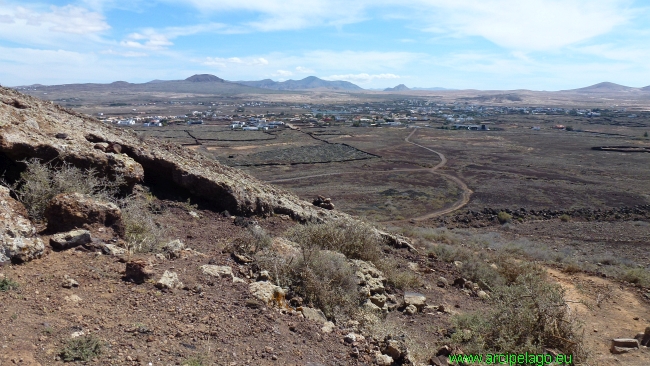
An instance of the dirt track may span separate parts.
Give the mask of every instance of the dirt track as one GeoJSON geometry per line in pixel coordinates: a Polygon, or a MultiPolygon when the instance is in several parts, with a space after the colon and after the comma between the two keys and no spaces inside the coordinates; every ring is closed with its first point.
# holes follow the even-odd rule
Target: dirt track
{"type": "MultiPolygon", "coordinates": [[[[412,221],[410,220],[420,221],[438,217],[450,213],[459,209],[466,205],[469,201],[472,193],[473,193],[463,181],[457,177],[437,171],[447,165],[447,159],[444,154],[419,144],[409,141],[418,129],[414,128],[412,132],[404,139],[405,142],[417,146],[435,154],[440,158],[440,162],[435,166],[431,168],[400,169],[390,170],[377,170],[367,171],[367,173],[409,172],[426,171],[439,175],[446,179],[454,182],[462,191],[460,198],[449,207],[436,210],[420,216],[399,221],[412,221]]],[[[351,174],[358,174],[358,171],[352,171],[348,172],[341,172],[318,174],[299,177],[280,179],[269,181],[266,183],[279,183],[312,178],[351,174]]]]}

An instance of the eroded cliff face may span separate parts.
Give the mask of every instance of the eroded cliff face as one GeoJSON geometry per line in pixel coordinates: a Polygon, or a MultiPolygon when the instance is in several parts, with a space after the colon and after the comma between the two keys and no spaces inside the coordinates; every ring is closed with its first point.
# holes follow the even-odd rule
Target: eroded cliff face
{"type": "Polygon", "coordinates": [[[349,219],[348,215],[315,207],[284,190],[264,183],[239,170],[222,165],[211,159],[179,146],[152,139],[141,140],[133,131],[115,128],[89,117],[61,107],[50,102],[25,95],[11,89],[0,87],[0,154],[4,154],[4,161],[19,161],[31,158],[65,161],[81,168],[94,168],[101,174],[107,176],[123,175],[130,186],[146,180],[147,184],[163,184],[172,189],[182,190],[199,199],[205,200],[219,209],[246,216],[255,215],[286,214],[299,221],[325,221],[338,218],[349,219]]]}

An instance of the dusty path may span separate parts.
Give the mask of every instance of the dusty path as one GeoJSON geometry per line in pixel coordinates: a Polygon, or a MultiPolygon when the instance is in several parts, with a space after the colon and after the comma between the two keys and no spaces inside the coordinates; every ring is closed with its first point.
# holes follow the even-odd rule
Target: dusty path
{"type": "Polygon", "coordinates": [[[431,173],[437,174],[445,178],[454,182],[461,190],[461,196],[452,206],[434,211],[424,215],[409,219],[410,220],[421,221],[441,216],[450,213],[459,209],[466,205],[469,201],[472,193],[473,193],[465,183],[457,177],[436,171],[445,166],[447,162],[445,155],[432,149],[410,141],[410,139],[418,129],[414,128],[412,132],[405,138],[405,142],[406,142],[427,150],[439,156],[441,162],[432,168],[428,169],[431,173]]]}
{"type": "Polygon", "coordinates": [[[584,325],[584,346],[588,354],[587,365],[594,366],[624,365],[629,366],[645,366],[650,365],[650,349],[643,348],[626,354],[614,355],[609,350],[612,338],[632,338],[638,333],[642,333],[646,327],[650,325],[650,305],[642,300],[634,287],[626,287],[606,279],[582,273],[570,275],[551,268],[546,269],[552,280],[560,284],[565,289],[565,298],[572,312],[584,325]]]}
{"type": "MultiPolygon", "coordinates": [[[[392,170],[376,170],[366,171],[366,173],[382,173],[405,172],[414,172],[425,171],[442,176],[442,177],[455,183],[461,189],[461,197],[449,207],[439,209],[417,217],[396,221],[389,222],[420,221],[425,220],[441,216],[457,210],[463,207],[469,202],[472,192],[462,180],[454,176],[437,171],[445,166],[448,160],[444,154],[422,145],[409,141],[418,129],[414,127],[412,131],[403,141],[419,147],[435,154],[439,157],[440,161],[437,165],[431,168],[396,169],[392,170]]],[[[317,174],[305,176],[267,181],[267,183],[279,183],[321,177],[325,177],[350,174],[358,174],[360,171],[352,171],[348,172],[340,172],[317,174]]]]}

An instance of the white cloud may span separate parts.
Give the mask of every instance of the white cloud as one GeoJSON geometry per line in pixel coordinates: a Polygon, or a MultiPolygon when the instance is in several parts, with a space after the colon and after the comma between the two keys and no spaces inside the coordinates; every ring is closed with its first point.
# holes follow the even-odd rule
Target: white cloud
{"type": "Polygon", "coordinates": [[[10,24],[15,22],[14,18],[12,16],[4,14],[0,14],[0,23],[10,24]]]}
{"type": "Polygon", "coordinates": [[[96,42],[101,42],[101,36],[111,28],[103,15],[78,6],[69,5],[61,7],[35,4],[18,4],[0,1],[0,40],[7,40],[15,44],[28,47],[37,46],[80,49],[96,42]]]}
{"type": "Polygon", "coordinates": [[[143,49],[150,50],[160,50],[164,49],[173,44],[167,36],[159,33],[153,30],[146,30],[141,33],[133,33],[127,36],[127,39],[122,41],[120,44],[126,47],[143,49]]]}
{"type": "Polygon", "coordinates": [[[293,72],[285,70],[278,70],[271,76],[274,76],[284,78],[289,77],[293,75],[293,72]]]}
{"type": "MultiPolygon", "coordinates": [[[[241,11],[257,13],[258,19],[245,22],[242,24],[254,30],[263,31],[270,31],[300,29],[313,26],[324,25],[331,25],[338,26],[357,22],[365,18],[364,13],[368,0],[351,1],[343,0],[221,0],[217,1],[209,0],[182,0],[203,11],[217,13],[229,11],[241,11]]],[[[178,1],[167,0],[167,2],[179,3],[178,1]]]]}
{"type": "Polygon", "coordinates": [[[429,10],[433,25],[429,30],[433,32],[444,32],[462,36],[479,36],[503,47],[518,50],[531,50],[535,51],[556,49],[607,33],[616,27],[626,23],[634,14],[625,8],[630,2],[626,0],[605,0],[599,1],[581,0],[420,0],[425,7],[425,13],[429,10]]]}
{"type": "Polygon", "coordinates": [[[163,50],[173,45],[172,40],[179,37],[192,35],[200,33],[216,31],[224,28],[225,26],[219,23],[208,23],[182,27],[169,27],[159,30],[151,28],[147,28],[135,33],[129,34],[120,44],[126,47],[153,50],[163,50]]]}
{"type": "Polygon", "coordinates": [[[108,55],[114,55],[126,57],[144,57],[148,56],[148,54],[143,52],[125,51],[115,51],[111,49],[107,49],[109,50],[100,51],[100,53],[108,55]]]}
{"type": "Polygon", "coordinates": [[[249,21],[239,24],[238,31],[270,31],[299,29],[317,26],[338,26],[367,20],[370,14],[380,18],[409,19],[426,31],[454,37],[479,36],[505,48],[520,50],[545,50],[556,49],[607,33],[631,19],[638,10],[632,10],[630,0],[418,0],[221,0],[182,0],[204,12],[220,14],[231,11],[247,11],[249,21]]]}
{"type": "Polygon", "coordinates": [[[295,69],[295,70],[297,73],[306,74],[311,74],[315,72],[314,70],[304,67],[301,66],[297,66],[295,69]]]}
{"type": "Polygon", "coordinates": [[[322,78],[328,80],[344,80],[354,82],[364,83],[368,83],[376,80],[395,79],[399,79],[400,77],[399,75],[391,74],[373,74],[362,73],[358,74],[353,74],[333,75],[322,78]]]}
{"type": "Polygon", "coordinates": [[[11,17],[13,22],[20,23],[29,26],[38,27],[42,26],[51,31],[58,32],[77,34],[98,33],[110,29],[110,26],[107,24],[103,15],[83,8],[71,5],[61,7],[51,6],[49,12],[44,12],[33,9],[20,6],[13,8],[8,8],[13,15],[5,15],[4,17],[11,17]]]}

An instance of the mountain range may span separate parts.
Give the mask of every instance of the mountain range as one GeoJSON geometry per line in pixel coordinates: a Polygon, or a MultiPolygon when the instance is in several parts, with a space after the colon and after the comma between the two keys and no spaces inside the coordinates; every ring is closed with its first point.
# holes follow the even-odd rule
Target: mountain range
{"type": "Polygon", "coordinates": [[[234,83],[259,88],[275,90],[309,90],[320,89],[331,90],[354,91],[360,91],[364,89],[352,83],[345,81],[333,81],[323,80],[314,76],[310,76],[300,80],[289,80],[281,82],[277,82],[270,79],[266,79],[258,81],[238,81],[234,83]]]}
{"type": "MultiPolygon", "coordinates": [[[[349,92],[361,92],[366,90],[350,82],[338,80],[331,81],[312,76],[299,80],[276,81],[269,79],[254,81],[228,81],[211,74],[197,74],[182,80],[154,80],[144,83],[131,83],[124,81],[117,81],[106,84],[93,83],[54,85],[48,86],[38,84],[15,87],[19,89],[38,89],[43,91],[60,92],[83,92],[87,91],[102,92],[165,92],[211,94],[254,94],[277,93],[296,91],[325,90],[349,92]]],[[[597,84],[581,88],[559,91],[565,93],[592,94],[600,94],[643,93],[650,92],[650,86],[635,88],[609,82],[603,82],[597,84]]],[[[409,88],[403,84],[390,88],[382,89],[387,92],[417,91],[434,91],[455,90],[438,87],[430,88],[409,88]]]]}

